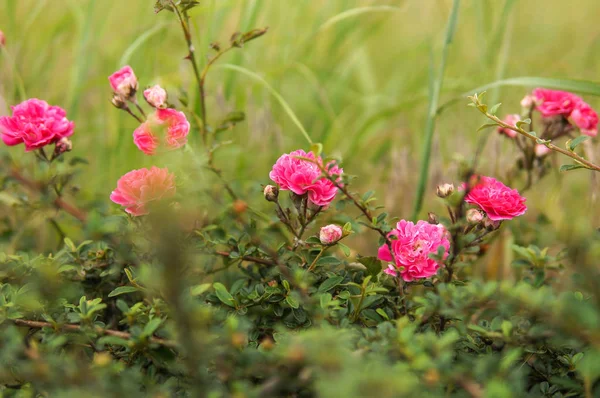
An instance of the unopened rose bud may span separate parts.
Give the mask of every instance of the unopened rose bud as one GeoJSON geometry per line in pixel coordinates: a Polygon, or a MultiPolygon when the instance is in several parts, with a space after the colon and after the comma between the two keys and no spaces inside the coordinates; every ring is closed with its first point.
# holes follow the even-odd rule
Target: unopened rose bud
{"type": "Polygon", "coordinates": [[[0,46],[3,47],[6,45],[6,38],[3,32],[0,29],[0,46]]]}
{"type": "Polygon", "coordinates": [[[130,99],[135,96],[138,89],[138,82],[133,70],[130,66],[125,66],[113,74],[108,78],[111,86],[113,90],[116,94],[120,94],[124,99],[130,99]]]}
{"type": "Polygon", "coordinates": [[[272,280],[268,282],[267,281],[268,286],[272,287],[276,287],[278,286],[278,282],[276,280],[272,280]]]}
{"type": "Polygon", "coordinates": [[[270,185],[266,185],[263,192],[266,200],[272,202],[276,202],[278,199],[279,192],[279,188],[276,186],[270,185]]]}
{"type": "Polygon", "coordinates": [[[484,227],[489,231],[493,231],[499,228],[501,223],[501,221],[496,221],[492,220],[487,217],[485,217],[484,220],[484,227]]]}
{"type": "Polygon", "coordinates": [[[67,137],[64,137],[57,142],[56,141],[55,148],[55,156],[57,156],[65,152],[67,152],[71,151],[73,146],[72,143],[67,137]]]}
{"type": "Polygon", "coordinates": [[[435,225],[439,224],[438,218],[437,217],[434,213],[430,212],[428,214],[428,223],[431,224],[435,224],[435,225]]]}
{"type": "Polygon", "coordinates": [[[126,103],[124,98],[120,95],[116,93],[112,96],[111,103],[118,109],[127,109],[128,107],[126,103]]]}
{"type": "Polygon", "coordinates": [[[437,189],[436,193],[438,197],[442,198],[446,198],[450,196],[454,192],[455,188],[453,184],[449,184],[447,183],[438,186],[437,189]]]}
{"type": "Polygon", "coordinates": [[[550,150],[547,146],[540,144],[536,144],[535,149],[535,155],[538,157],[542,157],[551,152],[551,148],[550,150]]]}
{"type": "Polygon", "coordinates": [[[484,215],[480,210],[476,209],[469,209],[466,214],[466,218],[469,223],[473,224],[477,224],[481,222],[484,218],[484,215]]]}
{"type": "Polygon", "coordinates": [[[339,225],[331,224],[321,228],[319,236],[320,240],[323,245],[330,245],[335,243],[341,239],[343,235],[343,230],[339,225]]]}
{"type": "Polygon", "coordinates": [[[520,103],[522,108],[527,110],[531,109],[534,104],[535,104],[535,100],[533,96],[529,95],[526,95],[521,101],[520,103]]]}
{"type": "Polygon", "coordinates": [[[148,104],[155,108],[166,108],[167,104],[167,91],[158,85],[152,87],[147,89],[143,93],[144,97],[148,104]]]}

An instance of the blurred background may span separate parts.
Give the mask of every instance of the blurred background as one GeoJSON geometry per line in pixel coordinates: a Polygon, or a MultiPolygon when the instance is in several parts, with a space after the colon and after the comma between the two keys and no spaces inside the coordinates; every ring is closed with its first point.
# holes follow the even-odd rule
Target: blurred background
{"type": "MultiPolygon", "coordinates": [[[[411,217],[427,110],[430,65],[439,66],[446,24],[452,4],[451,0],[401,1],[333,0],[321,1],[203,0],[191,11],[193,38],[200,63],[205,64],[212,42],[227,43],[233,32],[269,26],[268,34],[224,56],[210,72],[207,81],[209,121],[214,123],[232,110],[244,111],[247,119],[223,136],[234,142],[217,153],[216,163],[238,191],[251,193],[246,198],[252,206],[266,209],[259,184],[268,184],[268,172],[280,154],[300,148],[309,149],[309,145],[273,92],[284,99],[315,142],[323,142],[324,152],[341,158],[346,173],[359,176],[354,185],[361,192],[373,189],[391,214],[400,218],[411,217]],[[265,80],[228,68],[226,64],[239,66],[265,80]]],[[[173,103],[186,90],[192,108],[198,100],[181,30],[175,17],[169,12],[154,13],[152,0],[0,0],[0,29],[6,34],[6,49],[0,60],[0,115],[9,115],[9,107],[33,96],[64,107],[76,125],[71,156],[80,156],[90,161],[76,178],[81,203],[93,201],[108,213],[120,214],[108,198],[119,177],[134,168],[190,161],[190,157],[147,157],[134,146],[131,135],[138,122],[112,107],[108,76],[126,63],[134,68],[142,88],[158,83],[167,89],[173,103]]],[[[455,40],[450,48],[440,104],[482,85],[502,78],[522,76],[560,77],[598,81],[600,54],[600,2],[593,0],[536,0],[496,1],[480,0],[461,3],[455,40]]],[[[489,134],[479,172],[500,178],[514,163],[516,153],[509,142],[490,130],[475,132],[484,119],[462,99],[450,105],[438,118],[433,143],[432,164],[422,217],[429,211],[444,212],[434,193],[436,184],[456,181],[458,160],[472,156],[480,135],[489,134]]],[[[556,171],[565,159],[554,159],[555,171],[526,194],[530,210],[517,224],[526,230],[536,220],[548,226],[548,244],[557,234],[566,240],[597,227],[599,211],[592,196],[596,186],[588,172],[576,171],[566,177],[556,171]]],[[[532,88],[500,88],[487,94],[503,103],[500,113],[519,113],[519,101],[532,88]]],[[[0,152],[19,162],[32,155],[23,153],[22,147],[0,147],[0,152]]],[[[216,184],[205,171],[184,180],[184,184],[216,184]]],[[[197,129],[190,134],[190,144],[200,160],[203,152],[197,129]]],[[[600,100],[584,97],[598,110],[600,100]]]]}

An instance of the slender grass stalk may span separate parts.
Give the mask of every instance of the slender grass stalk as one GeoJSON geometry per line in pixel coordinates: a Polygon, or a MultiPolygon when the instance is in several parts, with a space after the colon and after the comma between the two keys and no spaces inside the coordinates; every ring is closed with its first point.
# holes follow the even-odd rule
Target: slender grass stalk
{"type": "Polygon", "coordinates": [[[442,86],[449,46],[452,42],[458,17],[458,12],[460,4],[460,0],[454,0],[447,26],[441,61],[435,81],[433,81],[429,105],[425,130],[425,135],[422,150],[420,173],[412,218],[413,220],[417,218],[423,204],[424,195],[428,180],[431,153],[432,139],[434,133],[440,92],[442,86]]]}

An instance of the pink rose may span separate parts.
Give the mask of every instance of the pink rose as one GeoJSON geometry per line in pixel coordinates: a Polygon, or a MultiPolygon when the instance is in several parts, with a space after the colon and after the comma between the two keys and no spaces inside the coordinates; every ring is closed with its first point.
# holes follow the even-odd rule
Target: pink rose
{"type": "Polygon", "coordinates": [[[584,101],[580,101],[575,109],[571,112],[570,117],[571,121],[580,129],[581,133],[589,136],[594,137],[597,135],[598,117],[597,113],[586,103],[584,101]]]}
{"type": "Polygon", "coordinates": [[[387,244],[382,245],[378,251],[378,259],[385,261],[396,261],[395,267],[391,265],[383,271],[389,275],[396,276],[400,275],[403,280],[408,282],[417,279],[434,276],[441,265],[438,261],[430,258],[430,254],[437,254],[439,247],[443,247],[443,258],[445,259],[448,255],[450,244],[447,231],[441,224],[431,224],[420,219],[416,224],[402,219],[388,235],[394,253],[393,257],[387,244]]]}
{"type": "MultiPolygon", "coordinates": [[[[328,206],[334,199],[337,193],[337,188],[334,183],[327,178],[323,177],[319,166],[313,162],[301,159],[298,157],[312,159],[322,165],[322,157],[315,158],[314,153],[307,153],[301,149],[287,154],[283,155],[278,159],[269,175],[270,179],[279,184],[281,190],[289,190],[298,195],[308,194],[308,199],[316,205],[324,207],[328,206]]],[[[337,176],[336,181],[341,184],[341,176],[344,170],[330,163],[325,167],[331,176],[337,176]]]]}
{"type": "Polygon", "coordinates": [[[6,45],[6,38],[3,32],[0,29],[0,46],[3,47],[6,45]]]}
{"type": "Polygon", "coordinates": [[[166,90],[159,86],[160,85],[156,85],[143,91],[144,97],[148,103],[150,105],[155,108],[166,108],[167,94],[166,90]]]}
{"type": "Polygon", "coordinates": [[[338,241],[342,238],[343,232],[340,226],[334,224],[330,224],[320,229],[320,240],[323,245],[330,245],[338,241]]]}
{"type": "Polygon", "coordinates": [[[115,93],[120,95],[125,98],[129,98],[134,96],[138,88],[138,82],[133,70],[130,66],[127,65],[122,68],[111,75],[108,79],[112,88],[115,93]]]}
{"type": "Polygon", "coordinates": [[[542,157],[547,154],[551,152],[551,151],[547,146],[540,144],[536,144],[535,149],[535,153],[537,157],[542,157]]]}
{"type": "Polygon", "coordinates": [[[527,209],[525,203],[526,199],[520,195],[516,189],[512,189],[491,177],[481,176],[478,182],[469,192],[465,199],[466,203],[472,203],[477,205],[487,214],[488,218],[494,221],[504,220],[508,220],[525,213],[527,209]]]}
{"type": "Polygon", "coordinates": [[[153,202],[169,198],[174,196],[176,191],[175,182],[175,175],[169,172],[167,168],[158,168],[153,166],[149,169],[144,168],[137,170],[133,170],[127,173],[120,178],[117,183],[117,188],[111,193],[110,198],[113,202],[125,207],[125,211],[134,216],[144,215],[149,213],[148,206],[153,202]]]}
{"type": "MultiPolygon", "coordinates": [[[[517,114],[509,114],[504,117],[503,122],[507,124],[512,126],[516,126],[516,123],[520,120],[520,116],[517,114]]],[[[516,137],[518,133],[510,129],[499,126],[497,130],[498,133],[503,134],[510,138],[512,138],[516,137]]]]}
{"type": "Polygon", "coordinates": [[[537,108],[543,116],[548,117],[557,115],[561,115],[568,117],[575,108],[577,104],[581,99],[577,96],[571,93],[563,91],[538,88],[533,91],[533,95],[538,103],[537,108]]]}
{"type": "Polygon", "coordinates": [[[50,106],[47,102],[37,99],[29,99],[16,106],[12,107],[13,113],[12,117],[4,116],[0,118],[0,133],[5,144],[11,146],[24,143],[26,151],[32,151],[57,142],[62,138],[67,137],[72,135],[74,130],[74,123],[66,118],[66,111],[57,106],[50,106]]]}
{"type": "Polygon", "coordinates": [[[184,113],[170,108],[158,109],[150,116],[147,121],[143,123],[134,131],[133,136],[135,145],[142,151],[148,155],[154,155],[159,147],[171,150],[179,148],[183,146],[187,143],[187,139],[190,129],[190,125],[184,113]]]}

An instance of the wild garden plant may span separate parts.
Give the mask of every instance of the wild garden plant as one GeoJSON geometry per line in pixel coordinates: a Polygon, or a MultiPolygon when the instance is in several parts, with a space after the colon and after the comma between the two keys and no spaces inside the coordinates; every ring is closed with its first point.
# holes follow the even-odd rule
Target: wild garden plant
{"type": "MultiPolygon", "coordinates": [[[[82,162],[72,141],[78,128],[63,108],[34,97],[12,107],[12,115],[0,117],[0,132],[4,144],[29,152],[27,164],[4,160],[3,202],[21,210],[47,209],[48,219],[62,243],[54,253],[37,254],[33,242],[30,251],[0,255],[0,390],[4,396],[139,396],[244,397],[377,396],[538,397],[600,396],[600,305],[598,268],[579,265],[599,258],[600,244],[595,232],[577,246],[557,252],[528,243],[523,224],[516,224],[536,203],[526,202],[525,194],[555,168],[552,159],[568,160],[560,169],[563,173],[598,172],[600,167],[582,153],[581,144],[597,135],[598,115],[582,98],[570,92],[536,88],[521,101],[521,113],[498,118],[499,105],[487,106],[482,92],[463,99],[490,120],[481,129],[492,128],[512,141],[519,151],[513,169],[495,177],[480,174],[481,152],[460,166],[454,181],[440,181],[435,193],[448,212],[413,220],[385,212],[373,192],[356,192],[354,182],[361,170],[344,169],[343,160],[329,156],[331,150],[316,142],[278,155],[268,151],[255,155],[272,158],[273,167],[254,177],[264,182],[252,192],[242,192],[220,168],[218,153],[228,144],[227,132],[245,121],[242,109],[216,118],[207,103],[206,83],[212,67],[233,51],[252,51],[252,42],[267,34],[267,27],[233,33],[228,43],[211,43],[212,55],[201,63],[191,38],[189,13],[199,2],[191,0],[158,0],[154,11],[171,13],[181,27],[184,49],[168,49],[187,58],[195,80],[182,91],[139,78],[127,64],[108,78],[115,112],[124,112],[139,123],[129,144],[151,157],[154,167],[131,170],[119,179],[104,203],[77,203],[71,194],[72,182],[82,162]],[[506,227],[516,229],[514,278],[498,281],[481,279],[477,273],[490,246],[506,227]],[[56,217],[62,211],[77,220],[90,240],[74,242],[56,217]],[[199,176],[209,172],[220,187],[215,196],[202,189],[199,176]],[[357,235],[364,235],[371,249],[365,254],[352,247],[357,235]],[[117,229],[103,230],[99,218],[117,218],[117,229]],[[264,195],[264,206],[256,209],[248,195],[264,195]],[[186,93],[197,90],[197,103],[186,93]]],[[[0,31],[0,45],[7,45],[0,31]]]]}

